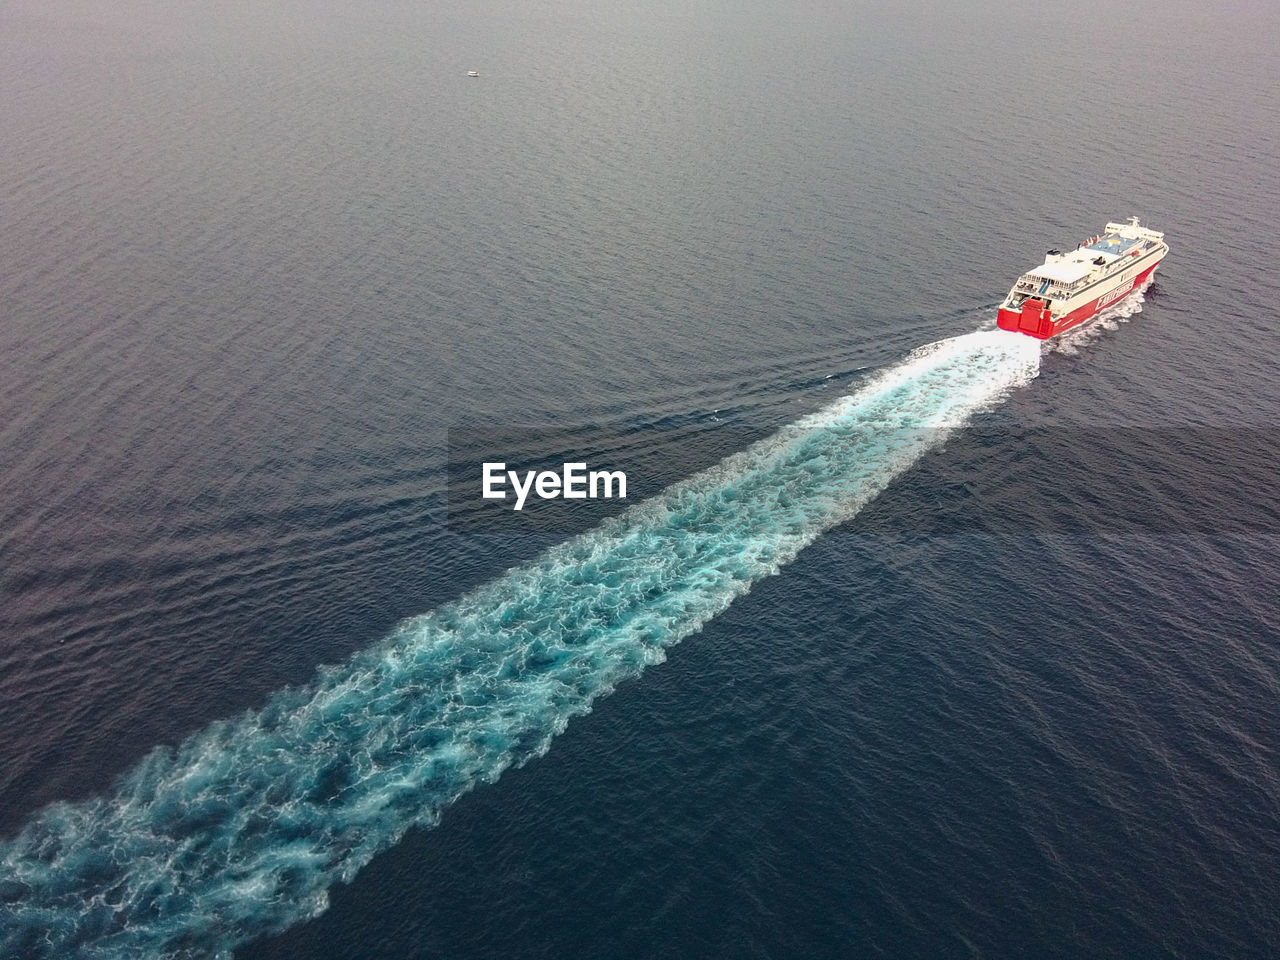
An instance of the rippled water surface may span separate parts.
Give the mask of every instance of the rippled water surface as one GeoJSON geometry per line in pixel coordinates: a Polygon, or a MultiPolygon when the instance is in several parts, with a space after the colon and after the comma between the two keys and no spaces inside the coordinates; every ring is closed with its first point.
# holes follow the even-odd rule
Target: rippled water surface
{"type": "Polygon", "coordinates": [[[1268,459],[1280,405],[1277,353],[1276,8],[1263,2],[1133,4],[1073,9],[1047,4],[580,3],[234,2],[220,4],[14,0],[0,7],[0,923],[2,957],[798,957],[1270,957],[1280,937],[1279,521],[1268,459]],[[448,431],[502,428],[592,458],[601,435],[632,474],[680,482],[583,531],[469,529],[446,514],[448,431]],[[1153,285],[1091,329],[1048,347],[990,332],[996,299],[1042,254],[1132,213],[1167,233],[1172,252],[1153,285]]]}

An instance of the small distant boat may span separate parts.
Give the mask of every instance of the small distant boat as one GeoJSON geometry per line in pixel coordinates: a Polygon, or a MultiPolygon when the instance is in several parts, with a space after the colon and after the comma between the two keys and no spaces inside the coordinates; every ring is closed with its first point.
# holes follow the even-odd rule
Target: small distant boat
{"type": "Polygon", "coordinates": [[[467,76],[472,78],[479,77],[478,71],[472,70],[467,72],[467,76]]]}

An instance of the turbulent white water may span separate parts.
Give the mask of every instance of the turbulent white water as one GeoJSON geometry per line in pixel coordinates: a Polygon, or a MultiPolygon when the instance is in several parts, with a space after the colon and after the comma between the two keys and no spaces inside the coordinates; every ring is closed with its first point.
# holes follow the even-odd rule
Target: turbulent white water
{"type": "Polygon", "coordinates": [[[404,623],[389,637],[340,666],[324,668],[309,687],[279,692],[263,709],[211,726],[174,749],[155,750],[107,796],[46,808],[0,850],[0,949],[5,957],[205,957],[323,911],[331,884],[346,879],[415,824],[430,824],[460,793],[542,753],[573,716],[588,712],[594,699],[637,674],[832,527],[851,518],[926,450],[1039,371],[1040,342],[1024,336],[985,330],[923,347],[850,395],[442,608],[404,623]]]}

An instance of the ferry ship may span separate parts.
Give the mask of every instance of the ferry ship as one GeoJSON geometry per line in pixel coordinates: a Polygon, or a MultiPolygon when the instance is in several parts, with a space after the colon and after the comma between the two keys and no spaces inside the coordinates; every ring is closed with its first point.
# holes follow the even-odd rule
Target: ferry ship
{"type": "Polygon", "coordinates": [[[1140,226],[1138,217],[1131,217],[1126,224],[1108,222],[1103,233],[1084,241],[1073,251],[1049,250],[1044,263],[1021,276],[998,311],[998,326],[1002,329],[1024,333],[1040,339],[1048,339],[1083,323],[1145,284],[1168,251],[1163,234],[1140,226]]]}

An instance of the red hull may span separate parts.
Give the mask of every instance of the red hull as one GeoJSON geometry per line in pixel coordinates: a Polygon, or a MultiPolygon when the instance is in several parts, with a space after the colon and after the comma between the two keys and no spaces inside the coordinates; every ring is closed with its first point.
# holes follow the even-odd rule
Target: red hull
{"type": "Polygon", "coordinates": [[[1048,339],[1083,323],[1101,311],[1121,302],[1130,294],[1149,280],[1159,263],[1157,262],[1140,273],[1129,282],[1063,316],[1057,317],[1052,316],[1049,309],[1035,298],[1027,299],[1019,310],[999,309],[997,327],[1014,332],[1021,332],[1040,339],[1048,339]]]}

